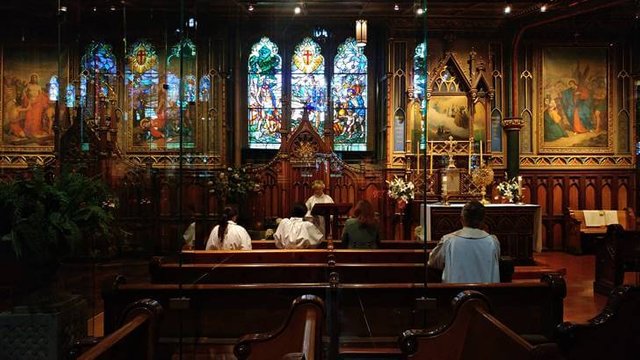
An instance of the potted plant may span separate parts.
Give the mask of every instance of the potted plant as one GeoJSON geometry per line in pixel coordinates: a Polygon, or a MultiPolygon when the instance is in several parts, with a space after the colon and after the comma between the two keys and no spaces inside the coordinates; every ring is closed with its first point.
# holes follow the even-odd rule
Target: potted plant
{"type": "MultiPolygon", "coordinates": [[[[0,226],[1,264],[6,269],[11,269],[10,273],[3,275],[4,279],[13,281],[12,304],[16,305],[10,313],[3,313],[0,319],[0,336],[20,336],[19,328],[26,322],[26,326],[39,326],[47,335],[48,343],[43,351],[50,354],[46,358],[62,357],[72,339],[59,339],[58,333],[77,328],[77,337],[86,335],[87,308],[85,299],[62,292],[56,285],[56,273],[64,259],[81,256],[95,257],[111,250],[112,228],[116,203],[109,188],[101,180],[70,171],[64,171],[60,176],[49,176],[41,169],[36,169],[31,174],[0,182],[0,226]],[[72,313],[70,308],[84,308],[84,314],[72,313]],[[69,318],[61,319],[58,314],[63,314],[69,318]],[[55,354],[50,355],[53,347],[55,354]]],[[[15,339],[13,349],[0,349],[0,353],[11,351],[11,358],[19,357],[21,343],[26,348],[42,346],[28,342],[32,336],[21,336],[25,339],[15,339]]]]}

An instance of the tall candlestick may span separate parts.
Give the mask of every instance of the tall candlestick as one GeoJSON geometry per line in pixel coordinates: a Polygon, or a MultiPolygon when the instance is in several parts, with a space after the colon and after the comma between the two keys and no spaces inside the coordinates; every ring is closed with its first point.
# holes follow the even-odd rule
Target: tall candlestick
{"type": "Polygon", "coordinates": [[[483,143],[481,139],[480,141],[480,167],[484,166],[483,165],[483,143]]]}

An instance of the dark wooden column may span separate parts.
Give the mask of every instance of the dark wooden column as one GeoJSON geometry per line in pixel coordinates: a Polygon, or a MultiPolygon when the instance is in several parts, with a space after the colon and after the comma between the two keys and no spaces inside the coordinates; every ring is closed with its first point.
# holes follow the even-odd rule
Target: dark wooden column
{"type": "Polygon", "coordinates": [[[502,126],[507,136],[507,170],[508,178],[513,178],[519,175],[519,139],[520,129],[525,125],[521,117],[509,117],[502,120],[502,126]]]}

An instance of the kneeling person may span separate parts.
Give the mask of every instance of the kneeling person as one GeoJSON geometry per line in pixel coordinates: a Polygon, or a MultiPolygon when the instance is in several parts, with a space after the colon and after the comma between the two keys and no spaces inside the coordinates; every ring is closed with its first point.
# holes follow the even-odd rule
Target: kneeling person
{"type": "Polygon", "coordinates": [[[276,247],[285,249],[304,248],[313,248],[318,246],[324,237],[320,230],[312,223],[303,219],[308,210],[305,205],[299,203],[294,205],[291,216],[291,218],[282,219],[274,235],[276,247]]]}

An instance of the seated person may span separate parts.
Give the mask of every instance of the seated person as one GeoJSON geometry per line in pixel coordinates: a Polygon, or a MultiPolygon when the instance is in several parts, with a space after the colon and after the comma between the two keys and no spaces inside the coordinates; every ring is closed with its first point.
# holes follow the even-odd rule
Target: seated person
{"type": "Polygon", "coordinates": [[[470,201],[463,208],[461,217],[463,228],[450,234],[444,235],[430,254],[428,264],[432,268],[443,269],[442,281],[446,283],[487,283],[500,281],[499,270],[500,244],[495,235],[491,235],[479,228],[484,221],[485,209],[479,201],[470,201]]]}
{"type": "Polygon", "coordinates": [[[318,228],[311,222],[303,220],[307,210],[305,204],[296,203],[293,208],[291,218],[282,219],[274,235],[276,247],[288,249],[301,248],[312,248],[316,247],[320,244],[324,237],[318,228]]]}
{"type": "Polygon", "coordinates": [[[305,217],[312,220],[315,225],[319,228],[323,235],[326,235],[325,219],[321,216],[312,216],[311,212],[315,204],[319,204],[334,203],[333,199],[328,195],[323,192],[325,188],[325,183],[321,180],[314,180],[312,183],[312,189],[315,193],[309,197],[305,204],[308,211],[305,217]]]}
{"type": "Polygon", "coordinates": [[[354,217],[346,220],[342,235],[342,243],[344,248],[365,249],[378,248],[380,243],[380,236],[378,224],[375,218],[373,208],[370,202],[366,200],[360,200],[357,204],[354,210],[354,217]]]}
{"type": "Polygon", "coordinates": [[[206,250],[252,250],[251,239],[247,231],[241,226],[236,224],[238,216],[237,209],[230,207],[226,207],[222,216],[218,224],[212,230],[206,245],[206,250]]]}

